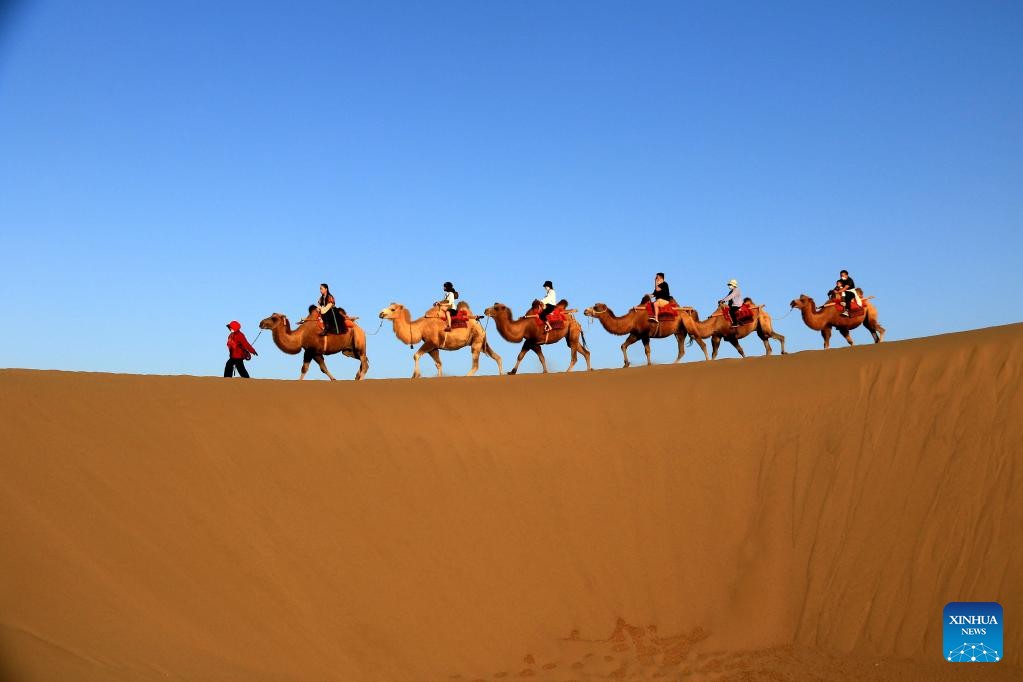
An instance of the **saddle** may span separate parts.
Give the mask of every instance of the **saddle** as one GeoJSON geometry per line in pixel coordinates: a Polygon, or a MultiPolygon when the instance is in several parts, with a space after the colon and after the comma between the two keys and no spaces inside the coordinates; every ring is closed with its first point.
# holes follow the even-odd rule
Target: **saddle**
{"type": "MultiPolygon", "coordinates": [[[[855,299],[850,303],[849,310],[849,317],[856,317],[864,315],[866,311],[865,305],[859,304],[855,299]]],[[[834,305],[835,309],[840,313],[845,310],[844,300],[840,298],[836,298],[831,301],[834,305]]]]}
{"type": "Polygon", "coordinates": [[[748,304],[742,304],[736,312],[736,322],[740,325],[753,321],[755,314],[754,307],[748,304]]]}
{"type": "Polygon", "coordinates": [[[460,329],[468,327],[469,316],[469,312],[466,308],[461,308],[451,314],[451,329],[460,329]]]}
{"type": "MultiPolygon", "coordinates": [[[[547,314],[546,323],[550,326],[551,330],[559,330],[564,329],[567,318],[566,308],[568,304],[566,300],[562,300],[550,313],[547,314]]],[[[526,316],[533,316],[538,327],[543,328],[545,323],[539,316],[544,307],[535,305],[526,316]]]]}
{"type": "Polygon", "coordinates": [[[355,320],[347,315],[342,309],[338,309],[334,317],[338,322],[336,331],[334,328],[333,319],[329,324],[317,310],[316,314],[319,319],[321,329],[325,329],[328,335],[343,335],[356,326],[355,320]]]}
{"type": "MultiPolygon", "coordinates": [[[[660,308],[657,317],[658,321],[674,320],[678,317],[679,311],[679,305],[673,300],[666,305],[660,308]]],[[[653,316],[654,312],[654,304],[649,301],[645,303],[645,307],[648,318],[653,316]]]]}

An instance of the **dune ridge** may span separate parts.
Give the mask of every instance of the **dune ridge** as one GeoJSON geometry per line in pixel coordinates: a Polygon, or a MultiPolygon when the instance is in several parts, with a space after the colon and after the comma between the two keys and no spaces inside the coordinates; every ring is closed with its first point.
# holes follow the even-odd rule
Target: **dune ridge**
{"type": "Polygon", "coordinates": [[[525,676],[550,680],[774,677],[1007,679],[1020,673],[1022,582],[1023,465],[1023,324],[826,352],[563,375],[310,383],[3,370],[0,385],[0,680],[470,680],[525,676]],[[1001,601],[1006,613],[1005,661],[980,667],[941,662],[941,609],[947,601],[1001,601]]]}

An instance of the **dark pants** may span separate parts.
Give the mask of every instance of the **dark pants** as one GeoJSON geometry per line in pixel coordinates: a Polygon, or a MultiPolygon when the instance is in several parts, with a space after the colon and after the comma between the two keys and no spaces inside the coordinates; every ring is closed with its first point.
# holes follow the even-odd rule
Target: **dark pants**
{"type": "Polygon", "coordinates": [[[241,358],[229,358],[225,366],[224,373],[224,378],[229,378],[233,376],[233,371],[236,369],[240,377],[245,378],[249,378],[249,375],[244,365],[244,360],[241,358]]]}
{"type": "Polygon", "coordinates": [[[346,328],[343,315],[337,312],[337,308],[333,308],[323,315],[324,329],[324,334],[341,334],[346,328]]]}
{"type": "Polygon", "coordinates": [[[547,315],[554,310],[556,306],[552,304],[546,304],[543,309],[539,312],[539,316],[540,320],[546,322],[547,315]]]}
{"type": "Polygon", "coordinates": [[[844,299],[847,310],[851,305],[855,299],[855,295],[853,291],[849,290],[843,292],[844,299]]]}
{"type": "Polygon", "coordinates": [[[739,307],[731,304],[730,303],[728,307],[731,320],[733,325],[737,324],[737,314],[739,307]]]}

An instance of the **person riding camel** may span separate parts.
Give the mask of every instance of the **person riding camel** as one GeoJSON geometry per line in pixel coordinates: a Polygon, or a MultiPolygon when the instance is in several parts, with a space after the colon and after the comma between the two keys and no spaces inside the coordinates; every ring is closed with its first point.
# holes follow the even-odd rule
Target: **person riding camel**
{"type": "Polygon", "coordinates": [[[659,309],[669,304],[671,301],[670,289],[663,272],[657,272],[654,281],[655,286],[654,290],[648,297],[653,306],[653,312],[649,319],[652,322],[657,322],[659,313],[659,309]]]}
{"type": "Polygon", "coordinates": [[[737,312],[743,300],[737,279],[731,279],[727,284],[729,290],[729,294],[718,302],[719,307],[727,304],[730,318],[732,326],[738,326],[737,312]]]}
{"type": "Polygon", "coordinates": [[[250,378],[244,364],[244,360],[250,360],[252,356],[258,354],[242,332],[240,322],[232,321],[226,325],[231,332],[227,339],[227,345],[229,352],[229,357],[225,366],[224,373],[224,378],[231,378],[236,369],[241,378],[250,378]]]}
{"type": "Polygon", "coordinates": [[[546,292],[545,296],[540,300],[541,307],[539,311],[539,318],[544,324],[545,331],[551,331],[551,326],[547,321],[547,316],[556,309],[557,301],[556,295],[552,281],[548,280],[543,283],[546,292]]]}
{"type": "Polygon", "coordinates": [[[336,300],[330,292],[328,283],[321,283],[320,288],[320,296],[317,303],[317,307],[320,313],[324,328],[320,335],[325,337],[329,334],[339,334],[344,333],[347,329],[344,311],[336,306],[336,300]]]}
{"type": "Polygon", "coordinates": [[[844,309],[840,316],[850,317],[850,308],[851,304],[854,300],[858,302],[859,298],[855,290],[855,282],[850,276],[847,270],[841,270],[840,277],[836,282],[836,293],[839,294],[844,301],[844,309]]]}
{"type": "Polygon", "coordinates": [[[446,323],[445,331],[452,331],[451,320],[452,311],[457,309],[457,301],[459,294],[450,281],[443,282],[443,289],[444,295],[442,299],[433,304],[439,308],[444,315],[446,323]]]}

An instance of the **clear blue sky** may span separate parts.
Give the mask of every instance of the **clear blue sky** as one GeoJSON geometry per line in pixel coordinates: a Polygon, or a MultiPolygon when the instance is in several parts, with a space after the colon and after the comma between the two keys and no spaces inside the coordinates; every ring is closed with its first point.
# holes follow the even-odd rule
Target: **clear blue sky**
{"type": "MultiPolygon", "coordinates": [[[[581,308],[600,300],[622,309],[651,288],[652,274],[663,269],[679,299],[708,313],[732,276],[779,318],[801,291],[820,297],[844,267],[873,295],[892,340],[1023,320],[1016,296],[1023,227],[1023,3],[1017,2],[376,2],[170,2],[38,0],[0,9],[0,295],[11,332],[0,339],[0,366],[153,373],[219,374],[226,356],[224,323],[237,317],[253,339],[258,321],[276,310],[299,318],[324,280],[371,333],[379,309],[394,300],[424,311],[449,278],[478,312],[497,299],[519,311],[552,278],[560,294],[581,308]]],[[[370,378],[408,376],[411,352],[385,330],[369,338],[370,378]]],[[[261,377],[295,378],[300,360],[277,351],[264,333],[251,372],[261,377]]],[[[587,333],[597,367],[620,366],[619,339],[595,326],[587,333]]],[[[793,315],[777,324],[795,350],[818,348],[821,340],[793,315]]],[[[470,361],[466,352],[443,354],[448,369],[462,374],[470,361]]],[[[354,375],[355,362],[337,356],[328,362],[338,376],[354,375]]],[[[656,361],[673,359],[672,340],[654,343],[656,361]]],[[[547,351],[553,369],[567,366],[567,348],[547,351]]],[[[518,350],[493,334],[492,343],[509,362],[518,350]]],[[[755,338],[746,351],[763,353],[755,338]]]]}

